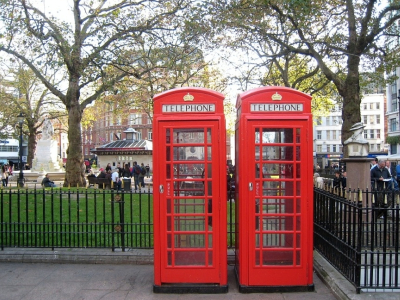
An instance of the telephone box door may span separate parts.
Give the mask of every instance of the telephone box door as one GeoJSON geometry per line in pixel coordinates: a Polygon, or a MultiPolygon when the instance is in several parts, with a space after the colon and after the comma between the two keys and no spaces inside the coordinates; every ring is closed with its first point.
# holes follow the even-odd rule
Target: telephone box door
{"type": "Polygon", "coordinates": [[[227,251],[218,247],[220,236],[219,195],[225,192],[220,184],[219,167],[219,161],[225,159],[218,150],[226,145],[219,145],[218,130],[219,121],[209,121],[205,122],[197,121],[160,121],[158,126],[160,141],[158,141],[160,158],[157,158],[160,163],[158,171],[160,176],[160,248],[163,249],[160,260],[161,268],[161,283],[220,283],[220,266],[227,263],[220,261],[219,251],[227,251]]]}
{"type": "Polygon", "coordinates": [[[285,285],[296,286],[307,285],[310,281],[310,274],[308,265],[309,259],[309,253],[312,253],[312,225],[308,213],[313,209],[307,206],[312,204],[306,195],[313,195],[308,183],[310,179],[302,173],[306,173],[305,167],[310,165],[308,153],[312,144],[307,138],[313,134],[309,131],[309,120],[284,120],[280,119],[278,124],[277,120],[249,121],[245,138],[246,151],[245,156],[249,158],[247,162],[254,162],[253,170],[248,177],[249,220],[248,225],[249,252],[248,259],[249,272],[248,285],[258,285],[281,286],[285,285]]]}

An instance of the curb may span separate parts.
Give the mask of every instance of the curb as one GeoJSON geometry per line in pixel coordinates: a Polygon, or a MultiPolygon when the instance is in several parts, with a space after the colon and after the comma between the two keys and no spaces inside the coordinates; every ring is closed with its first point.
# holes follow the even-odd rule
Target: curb
{"type": "Polygon", "coordinates": [[[26,249],[6,248],[2,251],[0,251],[0,262],[10,262],[33,263],[71,263],[94,264],[153,264],[153,249],[130,249],[124,252],[120,248],[113,251],[109,249],[93,249],[89,248],[83,249],[61,249],[53,250],[45,248],[43,249],[26,249]]]}

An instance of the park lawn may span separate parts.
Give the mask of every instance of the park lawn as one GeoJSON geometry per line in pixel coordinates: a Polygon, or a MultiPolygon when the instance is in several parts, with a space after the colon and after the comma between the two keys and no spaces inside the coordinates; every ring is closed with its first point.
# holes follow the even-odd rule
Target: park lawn
{"type": "MultiPolygon", "coordinates": [[[[45,189],[24,189],[20,190],[6,189],[0,193],[0,210],[1,230],[3,237],[2,245],[22,247],[114,247],[153,248],[153,207],[152,194],[124,193],[118,193],[114,191],[79,188],[47,188],[45,189]]],[[[227,212],[228,232],[228,245],[234,245],[234,228],[235,208],[234,203],[228,202],[227,212]]]]}
{"type": "Polygon", "coordinates": [[[118,193],[111,191],[107,191],[88,189],[65,189],[58,189],[22,190],[18,193],[11,190],[1,194],[0,218],[2,226],[2,230],[6,235],[6,239],[13,244],[39,247],[48,246],[65,246],[69,244],[73,247],[109,247],[114,244],[121,245],[121,238],[132,247],[140,246],[151,247],[152,223],[152,194],[144,194],[118,193]],[[7,224],[11,228],[3,228],[7,224]]]}

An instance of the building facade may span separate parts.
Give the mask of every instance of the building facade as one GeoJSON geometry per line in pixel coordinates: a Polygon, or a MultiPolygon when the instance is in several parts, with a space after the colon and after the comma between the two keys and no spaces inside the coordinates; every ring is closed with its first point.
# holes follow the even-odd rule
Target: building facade
{"type": "Polygon", "coordinates": [[[94,159],[95,153],[91,151],[105,144],[108,144],[112,142],[125,139],[123,132],[129,128],[131,128],[135,130],[138,140],[152,140],[152,118],[147,114],[138,112],[138,109],[129,109],[127,113],[121,116],[116,116],[111,110],[107,111],[94,122],[92,126],[82,129],[82,143],[84,158],[87,159],[94,159]]]}
{"type": "MultiPolygon", "coordinates": [[[[389,150],[389,155],[400,155],[400,108],[400,80],[399,78],[387,86],[387,109],[386,113],[387,121],[387,136],[386,140],[389,150]]],[[[400,67],[397,67],[395,73],[390,75],[400,78],[400,67]]]]}
{"type": "MultiPolygon", "coordinates": [[[[318,166],[321,168],[331,168],[339,165],[339,162],[342,157],[342,150],[343,150],[341,133],[342,125],[342,103],[336,103],[333,108],[327,116],[319,117],[315,117],[314,134],[314,166],[318,166]]],[[[367,94],[363,95],[360,109],[361,111],[361,120],[364,125],[364,139],[369,140],[369,153],[382,153],[388,150],[385,144],[385,96],[382,92],[375,94],[367,94]]]]}

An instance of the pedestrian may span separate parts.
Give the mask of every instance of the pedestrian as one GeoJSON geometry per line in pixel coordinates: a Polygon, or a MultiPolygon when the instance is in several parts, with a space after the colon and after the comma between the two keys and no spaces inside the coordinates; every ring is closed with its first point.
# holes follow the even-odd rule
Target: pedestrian
{"type": "Polygon", "coordinates": [[[341,174],[339,170],[336,170],[335,172],[335,176],[333,180],[333,188],[336,189],[337,189],[341,188],[342,178],[341,179],[341,174]]]}
{"type": "Polygon", "coordinates": [[[388,169],[386,168],[384,160],[379,160],[378,162],[378,166],[371,169],[371,180],[376,188],[379,190],[383,190],[384,189],[386,185],[384,183],[390,181],[391,177],[388,169]]]}
{"type": "Polygon", "coordinates": [[[43,187],[57,187],[55,183],[54,182],[50,180],[49,175],[50,174],[46,174],[42,181],[42,183],[41,183],[43,187]]]}
{"type": "Polygon", "coordinates": [[[342,178],[341,182],[342,184],[342,188],[344,188],[344,190],[347,186],[347,173],[348,172],[344,171],[342,173],[342,178]]]}
{"type": "Polygon", "coordinates": [[[113,182],[114,188],[114,189],[121,190],[121,186],[122,184],[121,179],[119,177],[118,169],[115,169],[111,176],[113,182]]]}
{"type": "Polygon", "coordinates": [[[134,179],[135,192],[137,191],[139,184],[139,180],[140,168],[135,160],[133,163],[132,173],[131,174],[134,179]]]}
{"type": "Polygon", "coordinates": [[[140,169],[140,173],[138,178],[139,180],[140,189],[145,187],[144,176],[145,178],[146,172],[147,172],[145,167],[143,163],[141,163],[140,169]]]}
{"type": "Polygon", "coordinates": [[[375,157],[373,161],[371,163],[371,169],[370,170],[374,169],[373,168],[378,166],[378,158],[375,157]]]}
{"type": "Polygon", "coordinates": [[[393,163],[393,166],[389,160],[386,160],[385,165],[387,169],[388,167],[389,172],[391,177],[395,177],[396,175],[396,169],[393,163]]]}
{"type": "Polygon", "coordinates": [[[148,163],[145,168],[146,170],[146,177],[149,178],[150,178],[150,167],[148,163]]]}
{"type": "Polygon", "coordinates": [[[2,165],[1,167],[0,174],[2,182],[2,186],[5,187],[7,186],[7,181],[8,173],[5,165],[2,165]]]}

